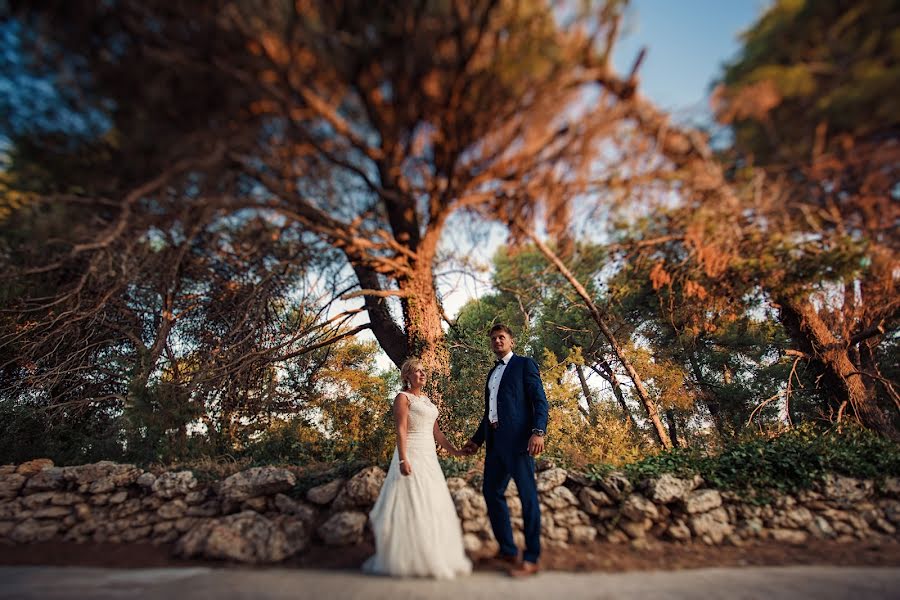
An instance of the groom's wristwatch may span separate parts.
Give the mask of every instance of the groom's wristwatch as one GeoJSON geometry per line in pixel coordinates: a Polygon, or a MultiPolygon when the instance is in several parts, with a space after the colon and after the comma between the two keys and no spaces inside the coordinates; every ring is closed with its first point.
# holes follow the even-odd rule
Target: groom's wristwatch
{"type": "Polygon", "coordinates": [[[540,429],[534,428],[536,429],[532,429],[532,434],[535,435],[542,437],[545,436],[545,431],[540,429]]]}

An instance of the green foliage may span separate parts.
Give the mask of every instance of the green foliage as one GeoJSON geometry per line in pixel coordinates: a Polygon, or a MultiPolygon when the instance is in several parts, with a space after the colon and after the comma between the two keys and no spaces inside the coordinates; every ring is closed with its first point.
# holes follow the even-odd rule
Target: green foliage
{"type": "Polygon", "coordinates": [[[388,460],[394,444],[391,402],[393,394],[389,390],[398,388],[395,373],[378,373],[375,363],[377,349],[374,343],[351,340],[340,342],[311,358],[317,364],[314,371],[304,374],[295,365],[290,368],[287,386],[304,400],[293,412],[281,412],[261,422],[253,429],[247,428],[243,436],[235,442],[234,454],[260,464],[354,463],[358,461],[381,464],[388,460]]]}
{"type": "Polygon", "coordinates": [[[304,464],[317,461],[336,462],[343,458],[333,441],[327,439],[304,416],[294,416],[283,420],[279,419],[272,422],[251,440],[247,440],[236,453],[240,457],[247,459],[256,464],[304,464]]]}
{"type": "MultiPolygon", "coordinates": [[[[283,403],[284,390],[263,388],[245,396],[267,408],[267,413],[254,412],[253,407],[215,413],[189,393],[186,386],[170,381],[167,375],[143,385],[133,380],[124,409],[117,403],[81,403],[76,410],[69,411],[20,398],[0,396],[0,462],[20,462],[39,457],[49,457],[59,464],[75,464],[106,459],[147,465],[200,464],[199,471],[210,470],[212,478],[223,470],[222,464],[260,465],[267,464],[301,465],[323,463],[386,462],[394,442],[389,387],[397,388],[392,374],[376,372],[374,343],[349,341],[325,349],[315,358],[315,368],[305,375],[295,368],[285,386],[295,394],[293,404],[283,403]]],[[[193,367],[183,362],[185,370],[193,367]]]]}
{"type": "Polygon", "coordinates": [[[473,434],[480,421],[483,411],[485,378],[494,360],[489,344],[488,334],[491,326],[498,322],[504,322],[512,327],[516,335],[517,351],[521,352],[523,335],[521,327],[521,316],[517,316],[512,304],[503,300],[499,294],[488,294],[476,300],[471,301],[462,307],[456,321],[456,325],[448,333],[448,342],[451,357],[450,376],[444,389],[443,408],[439,423],[443,432],[454,443],[459,444],[473,434]]]}
{"type": "Polygon", "coordinates": [[[581,469],[581,473],[590,481],[593,483],[597,483],[616,469],[612,464],[606,463],[599,463],[597,464],[590,464],[586,465],[581,469]]]}
{"type": "Polygon", "coordinates": [[[345,461],[334,463],[319,463],[309,465],[299,472],[295,486],[290,494],[295,497],[303,497],[308,490],[338,478],[348,478],[371,463],[364,461],[345,461]]]}
{"type": "Polygon", "coordinates": [[[896,0],[868,0],[864,2],[831,2],[815,0],[777,0],[743,36],[744,46],[740,55],[724,70],[725,105],[719,113],[726,121],[734,122],[737,146],[754,153],[759,162],[808,157],[814,142],[815,124],[827,123],[829,137],[844,133],[865,136],[880,128],[888,129],[900,123],[900,110],[894,98],[900,77],[900,43],[900,27],[895,17],[899,8],[896,0]]]}
{"type": "Polygon", "coordinates": [[[542,376],[550,409],[547,442],[547,456],[568,468],[578,468],[585,465],[604,462],[619,465],[635,460],[642,455],[641,445],[628,423],[623,419],[620,411],[609,404],[597,404],[590,407],[588,419],[584,416],[579,407],[583,396],[583,390],[568,365],[581,362],[580,354],[577,349],[558,362],[550,350],[545,350],[542,362],[542,376]]]}
{"type": "Polygon", "coordinates": [[[439,462],[446,478],[457,477],[466,478],[473,470],[477,464],[477,458],[473,457],[465,457],[439,456],[439,462]]]}
{"type": "Polygon", "coordinates": [[[119,430],[117,420],[107,411],[62,411],[50,412],[39,406],[0,398],[0,464],[19,463],[38,457],[46,457],[61,465],[83,464],[100,460],[123,460],[123,448],[118,437],[119,430]]]}
{"type": "MultiPolygon", "coordinates": [[[[191,402],[184,387],[161,381],[145,386],[136,383],[132,383],[132,391],[123,416],[126,456],[129,461],[144,464],[159,462],[165,463],[177,458],[185,458],[193,454],[189,449],[190,444],[187,433],[187,426],[200,415],[197,405],[191,402]]],[[[196,448],[201,452],[207,448],[196,448]]]]}
{"type": "MultiPolygon", "coordinates": [[[[846,426],[839,429],[825,430],[809,425],[793,429],[774,437],[754,436],[727,445],[721,452],[711,455],[697,449],[676,449],[649,457],[626,466],[624,472],[635,482],[669,473],[686,478],[699,473],[711,486],[724,490],[731,490],[764,500],[768,491],[791,492],[810,487],[828,472],[863,478],[877,478],[900,475],[900,445],[857,426],[846,426]]],[[[592,472],[603,474],[602,467],[594,466],[592,472]]]]}

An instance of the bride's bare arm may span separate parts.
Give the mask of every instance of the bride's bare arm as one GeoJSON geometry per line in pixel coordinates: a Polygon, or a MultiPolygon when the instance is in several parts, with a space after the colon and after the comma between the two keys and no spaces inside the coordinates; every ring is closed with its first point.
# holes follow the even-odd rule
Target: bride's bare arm
{"type": "Polygon", "coordinates": [[[452,455],[455,456],[462,456],[461,452],[448,440],[446,438],[439,426],[437,421],[435,421],[433,431],[434,437],[438,444],[452,455]]]}
{"type": "Polygon", "coordinates": [[[409,475],[412,470],[406,454],[407,446],[409,403],[408,397],[404,394],[398,393],[394,400],[393,409],[397,434],[397,443],[398,455],[400,462],[400,472],[404,475],[409,475]]]}

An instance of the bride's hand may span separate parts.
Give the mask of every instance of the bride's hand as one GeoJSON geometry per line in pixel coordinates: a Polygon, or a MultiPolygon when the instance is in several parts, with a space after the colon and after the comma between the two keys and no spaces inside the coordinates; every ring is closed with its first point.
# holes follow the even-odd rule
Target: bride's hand
{"type": "Polygon", "coordinates": [[[478,450],[478,446],[472,440],[468,440],[461,450],[462,456],[471,456],[475,454],[478,450]]]}
{"type": "Polygon", "coordinates": [[[408,461],[404,461],[399,464],[400,471],[403,476],[407,476],[411,475],[412,471],[411,465],[408,461]]]}

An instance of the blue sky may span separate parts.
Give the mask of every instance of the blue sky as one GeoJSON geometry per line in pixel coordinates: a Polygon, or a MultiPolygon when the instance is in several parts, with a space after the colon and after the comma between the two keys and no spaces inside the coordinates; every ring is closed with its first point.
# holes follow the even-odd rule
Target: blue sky
{"type": "Polygon", "coordinates": [[[723,62],[733,57],[739,48],[738,35],[753,23],[765,8],[771,4],[771,0],[632,0],[624,24],[624,30],[614,55],[614,66],[622,73],[628,73],[641,47],[646,46],[648,53],[639,72],[640,80],[640,91],[662,108],[686,116],[699,116],[709,109],[707,99],[710,83],[717,75],[723,62]]]}

